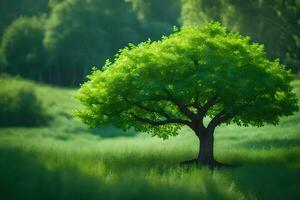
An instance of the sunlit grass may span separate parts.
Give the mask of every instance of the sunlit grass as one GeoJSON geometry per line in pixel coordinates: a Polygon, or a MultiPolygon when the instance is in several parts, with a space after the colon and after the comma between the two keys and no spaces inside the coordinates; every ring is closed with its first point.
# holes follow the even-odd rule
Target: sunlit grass
{"type": "MultiPolygon", "coordinates": [[[[107,132],[120,132],[112,128],[100,129],[91,131],[86,127],[71,117],[70,110],[79,105],[71,99],[75,91],[38,86],[37,90],[52,113],[54,117],[49,127],[33,128],[0,128],[0,185],[1,199],[165,199],[300,199],[300,114],[282,119],[281,125],[258,128],[251,127],[223,126],[218,128],[216,132],[215,147],[216,158],[222,162],[240,164],[239,168],[216,170],[212,171],[205,168],[181,168],[178,163],[195,157],[198,150],[198,141],[189,129],[183,129],[179,136],[165,140],[151,137],[145,134],[129,134],[118,137],[107,132]]],[[[299,93],[300,84],[296,81],[297,91],[299,93]]]]}

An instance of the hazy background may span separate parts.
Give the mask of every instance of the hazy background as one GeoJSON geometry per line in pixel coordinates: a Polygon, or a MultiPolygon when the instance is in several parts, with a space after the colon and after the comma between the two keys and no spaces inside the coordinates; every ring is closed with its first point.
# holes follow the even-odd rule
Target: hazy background
{"type": "Polygon", "coordinates": [[[268,55],[271,59],[278,58],[296,73],[300,70],[300,0],[294,0],[37,0],[0,0],[0,36],[1,40],[0,53],[0,68],[1,72],[12,74],[18,74],[26,78],[53,85],[70,86],[79,86],[94,65],[100,69],[107,58],[112,59],[119,49],[130,43],[136,44],[149,38],[153,40],[159,39],[163,35],[169,35],[172,31],[174,26],[202,25],[205,21],[217,20],[230,29],[238,31],[245,35],[249,35],[253,41],[265,44],[268,55]]]}

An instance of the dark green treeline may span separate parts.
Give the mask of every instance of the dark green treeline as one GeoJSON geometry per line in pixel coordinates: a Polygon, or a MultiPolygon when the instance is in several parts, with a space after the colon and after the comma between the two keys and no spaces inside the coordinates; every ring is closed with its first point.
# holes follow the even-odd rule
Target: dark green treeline
{"type": "Polygon", "coordinates": [[[184,26],[195,25],[201,25],[204,21],[217,20],[230,29],[238,31],[245,35],[249,35],[253,41],[264,44],[269,57],[272,59],[278,58],[294,72],[298,72],[300,69],[300,0],[182,0],[181,20],[184,26]]]}
{"type": "Polygon", "coordinates": [[[207,21],[216,20],[221,22],[230,29],[239,31],[243,34],[250,35],[253,40],[264,44],[270,58],[278,58],[295,72],[300,71],[300,16],[300,0],[294,0],[165,0],[43,0],[36,1],[31,0],[2,0],[0,4],[0,34],[1,38],[0,51],[0,68],[1,72],[18,75],[38,81],[56,85],[75,86],[82,82],[93,66],[100,68],[108,58],[112,59],[119,49],[130,43],[136,44],[149,38],[155,40],[172,32],[173,26],[181,26],[200,25],[207,21]]]}

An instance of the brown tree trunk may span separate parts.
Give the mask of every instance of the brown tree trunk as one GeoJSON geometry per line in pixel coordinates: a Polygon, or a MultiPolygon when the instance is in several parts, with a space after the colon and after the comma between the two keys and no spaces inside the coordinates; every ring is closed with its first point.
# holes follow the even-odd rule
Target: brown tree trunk
{"type": "Polygon", "coordinates": [[[214,159],[214,128],[208,129],[210,128],[205,128],[205,129],[200,132],[201,131],[195,131],[195,132],[199,139],[199,152],[197,158],[190,160],[184,161],[179,164],[183,165],[196,164],[200,166],[206,166],[212,169],[215,168],[234,167],[238,167],[239,165],[226,164],[222,163],[219,162],[214,159]]]}
{"type": "Polygon", "coordinates": [[[214,138],[213,134],[214,130],[212,130],[206,129],[206,131],[198,135],[200,142],[199,153],[197,158],[197,162],[198,164],[207,166],[211,167],[215,167],[216,162],[214,159],[214,138]]]}

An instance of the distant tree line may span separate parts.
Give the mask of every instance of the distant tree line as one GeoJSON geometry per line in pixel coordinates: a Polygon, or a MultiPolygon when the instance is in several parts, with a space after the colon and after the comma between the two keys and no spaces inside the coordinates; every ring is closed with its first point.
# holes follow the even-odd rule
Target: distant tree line
{"type": "Polygon", "coordinates": [[[2,36],[1,43],[0,57],[1,71],[12,74],[19,74],[27,78],[47,83],[68,86],[77,86],[89,72],[93,66],[101,67],[108,58],[112,59],[118,50],[129,43],[137,43],[149,38],[158,39],[163,34],[168,34],[172,32],[173,25],[178,25],[177,21],[180,10],[180,6],[179,2],[169,0],[161,2],[158,0],[153,1],[95,0],[61,0],[39,1],[36,6],[30,7],[37,3],[30,0],[25,0],[26,3],[19,5],[17,0],[6,1],[0,3],[6,6],[8,11],[0,14],[2,18],[8,20],[1,22],[1,29],[2,36]],[[16,15],[11,14],[12,10],[16,15]]]}
{"type": "Polygon", "coordinates": [[[298,72],[300,69],[300,0],[181,0],[182,4],[181,17],[181,22],[184,26],[197,25],[201,25],[206,21],[215,20],[219,21],[230,29],[238,31],[245,35],[250,35],[253,41],[264,44],[268,55],[271,59],[278,58],[294,72],[298,72]]]}
{"type": "Polygon", "coordinates": [[[67,86],[76,86],[83,81],[92,67],[101,68],[107,59],[113,59],[118,50],[129,43],[136,44],[149,38],[155,40],[172,32],[173,26],[180,26],[201,25],[206,21],[217,20],[232,30],[236,30],[246,35],[250,35],[253,40],[264,44],[268,55],[271,59],[277,57],[295,72],[300,71],[300,25],[299,20],[300,8],[299,1],[295,0],[168,0],[47,0],[31,0],[3,0],[0,4],[0,68],[1,72],[20,75],[27,78],[46,83],[67,86]]]}

